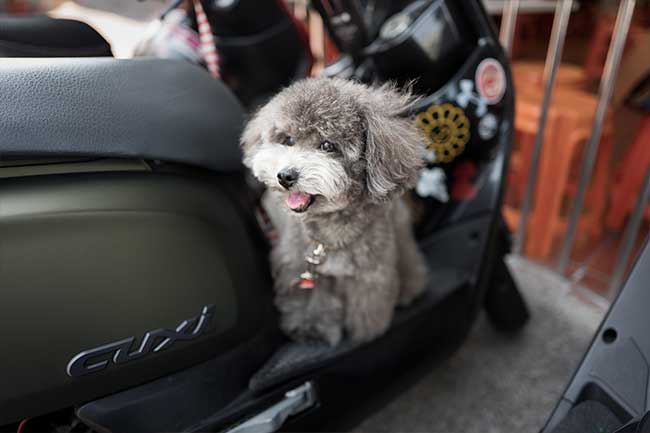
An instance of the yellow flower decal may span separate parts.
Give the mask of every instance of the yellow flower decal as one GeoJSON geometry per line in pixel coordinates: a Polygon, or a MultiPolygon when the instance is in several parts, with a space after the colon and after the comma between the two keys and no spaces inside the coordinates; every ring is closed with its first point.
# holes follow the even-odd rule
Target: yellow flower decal
{"type": "Polygon", "coordinates": [[[454,158],[462,153],[470,137],[470,124],[468,119],[462,109],[449,103],[439,105],[432,105],[426,111],[418,113],[416,117],[416,123],[425,133],[430,140],[426,148],[434,151],[436,156],[435,162],[439,162],[447,163],[453,161],[454,158]]]}

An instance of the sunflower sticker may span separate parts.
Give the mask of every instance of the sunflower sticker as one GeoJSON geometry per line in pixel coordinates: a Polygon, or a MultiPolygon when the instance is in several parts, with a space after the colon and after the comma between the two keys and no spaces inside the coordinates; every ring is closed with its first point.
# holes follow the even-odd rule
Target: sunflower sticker
{"type": "Polygon", "coordinates": [[[429,140],[427,148],[435,152],[436,157],[435,162],[440,163],[447,163],[453,161],[455,157],[462,153],[470,137],[470,124],[468,119],[462,109],[452,104],[447,103],[440,105],[432,105],[426,111],[418,113],[416,117],[416,123],[425,133],[429,140]]]}

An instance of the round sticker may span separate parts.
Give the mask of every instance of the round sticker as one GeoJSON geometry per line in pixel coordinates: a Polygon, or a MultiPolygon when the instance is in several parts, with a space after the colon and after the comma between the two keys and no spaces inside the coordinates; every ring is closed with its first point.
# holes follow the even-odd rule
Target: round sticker
{"type": "Polygon", "coordinates": [[[484,140],[488,140],[494,137],[497,131],[498,123],[496,116],[490,113],[481,118],[478,124],[478,133],[480,137],[484,140]]]}
{"type": "Polygon", "coordinates": [[[475,76],[476,87],[480,95],[484,97],[488,104],[496,104],[501,101],[506,89],[506,79],[504,70],[501,64],[493,58],[486,58],[478,65],[475,76]]]}
{"type": "Polygon", "coordinates": [[[463,110],[456,106],[447,103],[440,105],[431,105],[426,111],[418,113],[416,117],[416,123],[425,133],[429,140],[427,144],[427,149],[435,151],[435,163],[442,163],[451,162],[454,158],[462,153],[470,137],[470,123],[463,110]]]}

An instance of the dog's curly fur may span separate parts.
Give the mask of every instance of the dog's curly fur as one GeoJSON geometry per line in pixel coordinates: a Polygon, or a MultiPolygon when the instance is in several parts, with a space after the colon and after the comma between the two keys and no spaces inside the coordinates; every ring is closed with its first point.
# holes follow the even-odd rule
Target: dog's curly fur
{"type": "Polygon", "coordinates": [[[395,306],[408,304],[422,292],[426,284],[426,265],[412,234],[409,212],[401,197],[404,191],[413,186],[422,165],[423,138],[414,123],[403,115],[415,101],[410,91],[400,91],[390,84],[374,87],[339,79],[316,78],[300,81],[283,90],[257,112],[246,127],[241,140],[245,164],[268,188],[265,206],[274,217],[280,237],[271,257],[276,293],[276,304],[281,313],[281,326],[288,335],[299,340],[323,340],[334,346],[347,334],[354,341],[367,341],[381,334],[389,327],[395,306]],[[315,289],[307,290],[297,287],[298,276],[305,270],[305,257],[315,245],[315,240],[327,246],[327,259],[319,268],[315,289]],[[303,213],[292,212],[285,201],[292,192],[309,194],[313,201],[303,213]],[[298,174],[297,181],[286,189],[278,181],[278,171],[291,168],[298,174]],[[325,148],[320,145],[326,141],[333,145],[325,148]]]}

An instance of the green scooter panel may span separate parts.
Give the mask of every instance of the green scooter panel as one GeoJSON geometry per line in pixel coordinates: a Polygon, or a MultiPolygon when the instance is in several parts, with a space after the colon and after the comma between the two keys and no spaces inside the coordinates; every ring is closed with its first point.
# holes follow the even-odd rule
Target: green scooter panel
{"type": "Polygon", "coordinates": [[[0,394],[0,424],[100,397],[134,386],[216,356],[223,355],[254,336],[263,328],[271,302],[265,299],[269,277],[237,207],[214,183],[192,177],[148,173],[95,173],[34,176],[3,179],[0,185],[0,336],[2,343],[0,394]]]}

